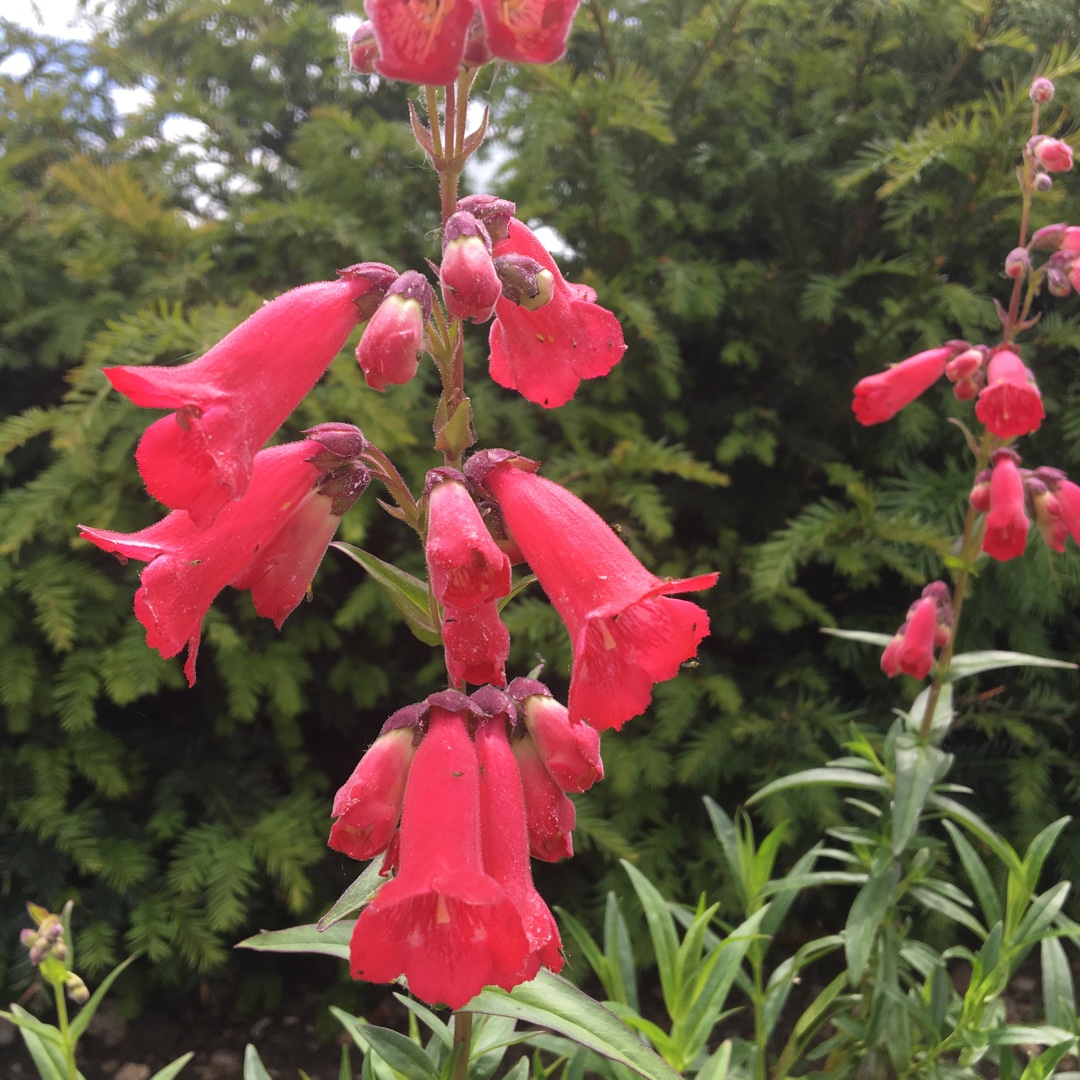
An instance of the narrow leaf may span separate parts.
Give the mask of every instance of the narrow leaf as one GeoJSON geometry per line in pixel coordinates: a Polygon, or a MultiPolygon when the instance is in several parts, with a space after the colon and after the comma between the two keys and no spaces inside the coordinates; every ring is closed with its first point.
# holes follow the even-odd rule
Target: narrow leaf
{"type": "Polygon", "coordinates": [[[253,1044],[247,1044],[245,1048],[243,1080],[272,1080],[253,1044]]]}
{"type": "Polygon", "coordinates": [[[323,932],[349,914],[360,909],[386,880],[380,873],[384,860],[380,857],[370,861],[361,873],[339,898],[331,908],[316,924],[316,930],[323,932]]]}
{"type": "Polygon", "coordinates": [[[1063,946],[1058,938],[1045,938],[1041,943],[1041,966],[1044,1015],[1048,1023],[1063,1028],[1070,1028],[1076,1023],[1077,1013],[1072,974],[1063,946]]]}
{"type": "Polygon", "coordinates": [[[349,960],[349,946],[354,922],[337,922],[324,931],[319,931],[315,923],[274,931],[263,931],[238,943],[235,947],[264,951],[290,953],[310,953],[327,955],[341,959],[349,960]]]}
{"type": "Polygon", "coordinates": [[[194,1056],[194,1051],[190,1051],[165,1066],[148,1079],[150,1080],[172,1080],[194,1056]]]}
{"type": "Polygon", "coordinates": [[[663,996],[670,1011],[681,997],[677,969],[677,958],[679,943],[674,919],[663,896],[642,873],[625,860],[619,860],[629,876],[644,910],[657,963],[663,996]]]}
{"type": "Polygon", "coordinates": [[[980,650],[953,655],[947,677],[950,681],[1005,667],[1021,666],[1074,669],[1079,665],[1074,663],[1017,652],[998,650],[980,650]]]}
{"type": "Polygon", "coordinates": [[[844,931],[845,949],[849,975],[853,985],[858,985],[867,964],[879,927],[893,899],[900,869],[884,852],[879,852],[875,859],[867,881],[856,896],[852,904],[844,931]]]}

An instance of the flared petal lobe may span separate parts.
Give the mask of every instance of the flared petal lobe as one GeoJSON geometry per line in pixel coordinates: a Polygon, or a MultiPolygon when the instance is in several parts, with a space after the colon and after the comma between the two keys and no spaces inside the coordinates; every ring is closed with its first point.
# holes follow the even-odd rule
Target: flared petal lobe
{"type": "Polygon", "coordinates": [[[389,982],[404,974],[412,993],[424,1000],[459,1008],[484,987],[525,967],[531,950],[518,910],[504,888],[484,870],[481,843],[479,770],[476,749],[470,738],[462,715],[433,707],[427,731],[410,766],[402,815],[399,870],[361,913],[353,933],[350,950],[352,976],[374,982],[389,982]]]}
{"type": "Polygon", "coordinates": [[[668,594],[707,588],[716,583],[717,573],[681,580],[659,579],[645,568],[605,522],[583,502],[561,486],[504,462],[487,471],[480,483],[496,498],[510,533],[566,625],[573,647],[573,666],[568,706],[570,722],[586,721],[598,729],[618,726],[648,708],[653,684],[674,677],[709,632],[707,612],[695,604],[671,598],[668,594]]]}
{"type": "Polygon", "coordinates": [[[139,406],[177,410],[149,426],[135,454],[148,493],[173,510],[186,510],[197,527],[207,528],[225,504],[242,496],[250,481],[254,456],[321,376],[362,316],[357,304],[372,292],[381,295],[398,274],[380,264],[363,264],[342,272],[341,280],[303,285],[267,303],[198,360],[176,367],[119,367],[104,370],[113,387],[139,406]]]}
{"type": "Polygon", "coordinates": [[[1038,429],[1045,414],[1040,393],[1031,374],[1019,356],[1008,350],[1000,350],[992,356],[987,367],[987,381],[980,393],[976,406],[976,416],[993,434],[1005,439],[1026,435],[1038,429]]]}
{"type": "Polygon", "coordinates": [[[375,69],[387,78],[427,85],[447,85],[455,80],[461,66],[468,33],[476,8],[474,0],[366,0],[365,7],[372,24],[378,47],[378,58],[374,63],[375,69]]]}
{"type": "Polygon", "coordinates": [[[565,52],[567,39],[578,5],[578,0],[479,0],[487,41],[492,53],[500,58],[521,63],[547,64],[558,60],[565,52]]]}
{"type": "Polygon", "coordinates": [[[494,246],[495,255],[518,254],[534,259],[553,274],[552,298],[534,311],[503,297],[496,303],[496,317],[489,332],[489,371],[495,383],[516,390],[532,402],[550,408],[561,406],[572,398],[581,380],[607,375],[626,351],[622,330],[614,314],[585,298],[581,288],[565,281],[551,257],[529,228],[514,218],[510,221],[508,237],[494,246]]]}

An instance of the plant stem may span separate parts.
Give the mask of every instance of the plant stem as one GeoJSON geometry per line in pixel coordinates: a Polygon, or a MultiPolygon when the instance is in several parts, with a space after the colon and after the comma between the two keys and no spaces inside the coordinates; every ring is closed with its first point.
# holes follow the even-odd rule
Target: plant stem
{"type": "Polygon", "coordinates": [[[465,1011],[459,1010],[455,1012],[453,1042],[454,1048],[458,1050],[458,1056],[455,1062],[453,1080],[468,1080],[473,1021],[472,1013],[465,1011]]]}
{"type": "Polygon", "coordinates": [[[75,1059],[75,1043],[71,1040],[66,1002],[63,985],[50,979],[53,987],[58,1019],[58,1027],[61,1035],[63,1052],[68,1080],[78,1080],[78,1072],[75,1059]]]}

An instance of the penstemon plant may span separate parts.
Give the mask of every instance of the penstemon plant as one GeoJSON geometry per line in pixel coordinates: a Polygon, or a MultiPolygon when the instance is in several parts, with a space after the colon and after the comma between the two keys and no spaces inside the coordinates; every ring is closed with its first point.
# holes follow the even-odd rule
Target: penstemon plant
{"type": "MultiPolygon", "coordinates": [[[[363,1055],[365,1077],[533,1076],[872,1077],[1047,1076],[1079,1048],[1072,974],[1060,940],[1080,933],[1063,912],[1068,882],[1040,891],[1040,876],[1065,821],[1049,826],[1021,854],[962,802],[945,750],[957,680],[999,667],[1061,663],[1010,652],[956,652],[962,609],[981,559],[1009,560],[1024,552],[1032,519],[1050,548],[1080,539],[1080,488],[1055,467],[1022,468],[1014,443],[1041,425],[1044,406],[1017,339],[1036,323],[1035,300],[1080,288],[1080,226],[1030,227],[1034,199],[1073,164],[1069,144],[1040,132],[1040,109],[1054,97],[1049,79],[1032,85],[1033,125],[1018,173],[1022,202],[1018,245],[1004,260],[1012,294],[1000,305],[1002,339],[991,346],[949,340],[858,383],[854,413],[861,424],[883,423],[945,376],[975,419],[958,425],[974,461],[969,506],[946,581],[928,583],[895,636],[833,631],[883,648],[882,670],[932,680],[881,740],[855,729],[841,759],[768,784],[752,802],[805,784],[843,791],[859,822],[834,829],[781,876],[775,873],[781,829],[757,843],[749,817],[706,804],[717,836],[717,870],[736,885],[738,921],[720,922],[717,906],[672,904],[632,865],[625,866],[656,954],[664,1016],[641,1006],[630,932],[617,897],[609,897],[602,943],[568,915],[563,924],[604,991],[603,1005],[557,976],[564,964],[559,926],[532,881],[530,857],[553,862],[573,854],[574,794],[603,779],[599,736],[645,712],[655,684],[675,677],[709,632],[705,610],[675,595],[712,587],[716,572],[676,579],[654,576],[591,508],[512,448],[478,448],[464,362],[466,323],[487,324],[490,378],[542,408],[557,408],[621,361],[626,348],[618,321],[587,285],[569,282],[511,202],[491,193],[459,197],[459,178],[488,127],[467,128],[475,77],[490,60],[550,64],[561,57],[578,2],[367,0],[368,18],[349,42],[355,71],[422,85],[423,116],[410,101],[411,130],[438,178],[442,252],[432,274],[366,261],[272,300],[197,361],[174,368],[114,367],[105,374],[136,405],[169,411],[145,431],[135,456],[148,492],[171,510],[163,520],[131,535],[85,525],[80,536],[117,557],[145,562],[134,604],[150,645],[168,659],[185,651],[184,674],[194,684],[202,620],[224,586],[251,591],[256,611],[280,627],[305,596],[330,545],[352,558],[383,588],[418,640],[443,651],[446,684],[395,711],[333,801],[329,846],[368,865],[318,925],[263,933],[241,944],[261,950],[321,952],[348,960],[353,978],[407,986],[408,1036],[336,1012],[363,1055]],[[346,420],[319,423],[294,442],[265,446],[363,322],[356,358],[367,386],[381,393],[411,381],[426,354],[438,370],[432,469],[415,492],[388,456],[346,420]],[[532,671],[509,677],[504,606],[537,581],[567,627],[574,658],[565,706],[532,671]],[[416,534],[425,554],[426,579],[333,539],[340,519],[374,482],[388,514],[416,534]],[[855,888],[844,927],[777,959],[771,945],[799,891],[824,886],[855,888]],[[1008,981],[1037,944],[1041,956],[1046,1024],[1010,1024],[1002,1006],[1008,981]],[[791,1019],[792,988],[816,964],[832,965],[821,993],[791,1019]],[[940,950],[919,935],[928,914],[961,927],[964,941],[940,950]],[[753,1030],[726,1038],[722,1021],[741,1003],[753,1030]],[[534,1052],[507,1066],[507,1048],[524,1041],[534,1052]],[[428,1006],[455,1010],[448,1023],[428,1006]]],[[[249,1048],[245,1076],[267,1075],[254,1048],[249,1048]]]]}

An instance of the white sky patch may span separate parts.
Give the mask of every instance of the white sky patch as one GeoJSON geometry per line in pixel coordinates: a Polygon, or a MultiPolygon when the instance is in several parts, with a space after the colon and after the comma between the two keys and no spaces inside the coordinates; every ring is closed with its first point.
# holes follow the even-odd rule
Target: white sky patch
{"type": "MultiPolygon", "coordinates": [[[[89,40],[93,32],[92,24],[83,12],[77,0],[5,0],[3,13],[5,18],[31,30],[70,40],[89,40]]],[[[92,9],[106,5],[91,4],[92,9]]]]}

